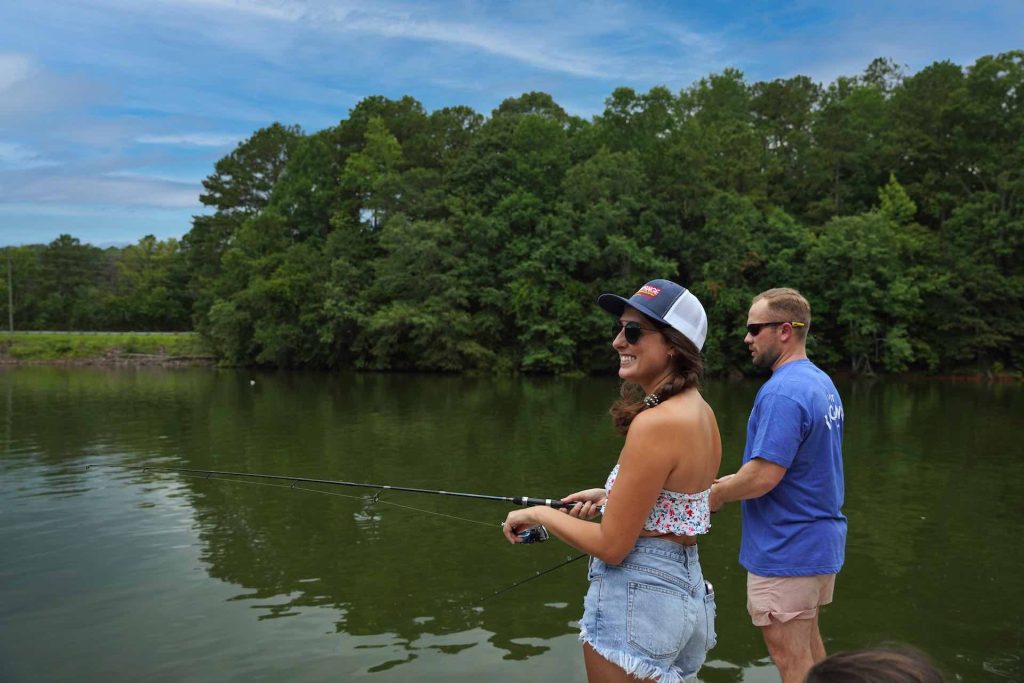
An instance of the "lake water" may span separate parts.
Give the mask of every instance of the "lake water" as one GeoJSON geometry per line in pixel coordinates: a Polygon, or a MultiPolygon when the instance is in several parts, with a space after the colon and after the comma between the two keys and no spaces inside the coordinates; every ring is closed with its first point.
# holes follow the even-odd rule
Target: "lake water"
{"type": "MultiPolygon", "coordinates": [[[[557,540],[530,546],[508,546],[498,529],[508,507],[504,503],[385,491],[377,502],[361,489],[257,484],[128,470],[115,465],[151,465],[268,473],[510,496],[554,497],[603,482],[621,444],[605,413],[616,392],[616,379],[463,378],[415,375],[266,374],[206,369],[116,369],[20,367],[0,371],[0,680],[295,681],[441,681],[586,680],[575,626],[586,584],[583,559],[487,600],[493,593],[577,555],[557,540]]],[[[1023,386],[929,381],[838,382],[845,404],[848,547],[834,602],[821,616],[826,646],[831,651],[893,642],[913,644],[929,653],[954,680],[1024,682],[1024,551],[1023,386]]],[[[701,673],[703,682],[778,680],[745,610],[745,573],[738,565],[739,509],[733,506],[714,516],[712,534],[699,544],[705,573],[717,588],[719,642],[701,673]]],[[[703,391],[718,415],[724,442],[723,474],[740,462],[747,414],[760,381],[713,381],[703,391]]]]}

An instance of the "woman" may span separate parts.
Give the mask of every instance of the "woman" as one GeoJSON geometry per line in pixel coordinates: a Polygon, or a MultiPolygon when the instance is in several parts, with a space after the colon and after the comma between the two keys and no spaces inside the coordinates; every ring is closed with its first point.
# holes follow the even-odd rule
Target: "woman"
{"type": "Polygon", "coordinates": [[[706,337],[707,319],[703,307],[689,291],[669,280],[651,280],[628,300],[612,294],[602,294],[597,303],[617,318],[613,346],[619,354],[619,375],[624,381],[621,399],[610,409],[616,426],[626,442],[604,488],[579,491],[561,500],[577,503],[568,514],[544,506],[511,511],[502,527],[509,542],[521,542],[516,533],[540,524],[567,543],[592,556],[580,634],[589,681],[651,679],[672,682],[695,676],[714,640],[714,598],[699,565],[695,537],[710,530],[708,494],[720,464],[721,446],[715,415],[698,391],[703,367],[700,351],[706,337]],[[602,512],[600,523],[588,520],[602,512]]]}

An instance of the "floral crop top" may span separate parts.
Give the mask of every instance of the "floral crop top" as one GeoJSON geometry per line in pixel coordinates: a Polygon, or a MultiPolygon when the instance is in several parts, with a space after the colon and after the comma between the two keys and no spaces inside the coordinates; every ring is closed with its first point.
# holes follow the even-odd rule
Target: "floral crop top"
{"type": "MultiPolygon", "coordinates": [[[[644,530],[690,536],[708,533],[711,526],[711,515],[709,503],[710,488],[698,493],[682,493],[662,489],[644,525],[644,530]]],[[[619,466],[617,463],[610,473],[604,487],[609,494],[618,475],[619,466]]],[[[604,513],[604,505],[600,511],[604,513]]]]}

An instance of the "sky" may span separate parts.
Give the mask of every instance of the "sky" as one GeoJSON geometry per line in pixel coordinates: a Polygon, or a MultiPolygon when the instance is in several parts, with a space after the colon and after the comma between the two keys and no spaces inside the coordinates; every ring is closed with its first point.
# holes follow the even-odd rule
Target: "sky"
{"type": "Polygon", "coordinates": [[[912,73],[942,59],[967,67],[980,56],[1024,48],[1024,4],[1021,0],[931,1],[639,1],[499,2],[392,0],[349,2],[345,0],[0,0],[0,246],[48,242],[65,233],[99,246],[133,244],[146,235],[178,239],[189,230],[192,216],[207,212],[197,198],[215,162],[257,130],[272,123],[299,124],[307,134],[339,123],[364,96],[416,97],[428,111],[463,104],[487,115],[504,99],[537,90],[550,93],[570,113],[589,118],[601,113],[605,98],[619,85],[644,92],[659,84],[678,92],[711,73],[738,67],[750,82],[806,75],[826,85],[839,75],[858,75],[876,57],[889,57],[912,73]]]}

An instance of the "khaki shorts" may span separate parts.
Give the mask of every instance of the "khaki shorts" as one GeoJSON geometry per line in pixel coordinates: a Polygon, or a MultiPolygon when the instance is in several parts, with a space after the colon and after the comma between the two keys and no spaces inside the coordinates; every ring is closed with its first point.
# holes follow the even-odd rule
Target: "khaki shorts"
{"type": "Polygon", "coordinates": [[[748,572],[747,583],[747,609],[755,626],[768,626],[772,621],[784,623],[794,619],[812,619],[817,616],[819,607],[832,601],[836,574],[793,577],[763,577],[748,572]]]}

